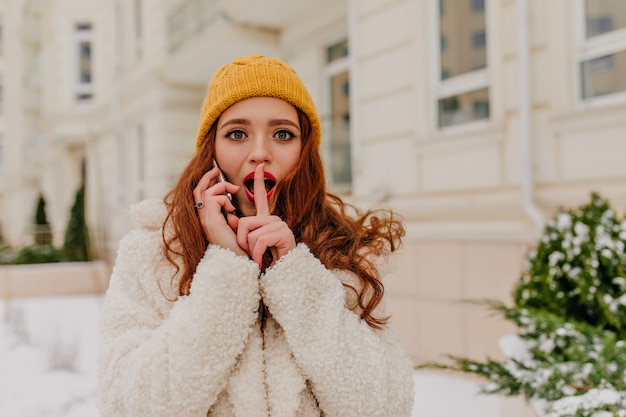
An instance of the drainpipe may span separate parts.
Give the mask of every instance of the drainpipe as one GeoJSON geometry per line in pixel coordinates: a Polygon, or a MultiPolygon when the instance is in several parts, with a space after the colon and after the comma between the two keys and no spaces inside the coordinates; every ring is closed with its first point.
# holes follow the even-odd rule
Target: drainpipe
{"type": "Polygon", "coordinates": [[[534,179],[532,131],[532,106],[530,94],[531,88],[530,82],[529,37],[529,28],[528,5],[527,0],[517,0],[517,42],[518,64],[518,92],[519,96],[520,138],[521,174],[522,200],[523,210],[535,227],[535,232],[541,233],[544,226],[544,218],[534,199],[534,179]]]}

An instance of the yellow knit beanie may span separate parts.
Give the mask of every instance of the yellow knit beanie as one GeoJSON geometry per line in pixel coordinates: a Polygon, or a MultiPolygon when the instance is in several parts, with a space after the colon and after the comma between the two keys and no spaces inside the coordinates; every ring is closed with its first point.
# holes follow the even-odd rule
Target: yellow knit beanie
{"type": "Polygon", "coordinates": [[[208,132],[212,125],[228,107],[239,101],[253,97],[272,97],[282,99],[303,111],[308,118],[311,125],[312,133],[311,140],[315,141],[316,148],[318,148],[321,140],[321,124],[314,103],[307,90],[293,68],[277,59],[260,55],[237,57],[234,61],[225,65],[215,72],[208,86],[208,92],[202,107],[198,132],[196,142],[196,150],[199,150],[205,141],[208,132]]]}

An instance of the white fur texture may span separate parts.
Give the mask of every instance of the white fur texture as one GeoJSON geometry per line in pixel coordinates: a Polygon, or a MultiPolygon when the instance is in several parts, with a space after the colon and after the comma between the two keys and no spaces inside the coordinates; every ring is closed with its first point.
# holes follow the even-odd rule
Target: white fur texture
{"type": "Polygon", "coordinates": [[[392,329],[374,330],[346,307],[346,293],[339,276],[326,269],[310,252],[306,245],[300,244],[263,275],[253,261],[211,244],[196,270],[189,296],[176,298],[175,268],[163,256],[161,227],[166,212],[161,202],[147,201],[132,208],[132,217],[139,226],[122,239],[104,304],[100,335],[99,370],[99,409],[102,417],[221,416],[326,417],[395,417],[410,416],[413,400],[412,365],[392,329]],[[261,298],[271,314],[261,329],[258,311],[261,298]]]}

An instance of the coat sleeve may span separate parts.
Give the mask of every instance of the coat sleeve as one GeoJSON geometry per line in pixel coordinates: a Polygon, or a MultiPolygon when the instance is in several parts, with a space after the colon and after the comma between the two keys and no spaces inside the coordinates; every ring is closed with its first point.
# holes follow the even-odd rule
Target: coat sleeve
{"type": "Polygon", "coordinates": [[[140,229],[131,232],[122,240],[103,306],[100,333],[98,403],[101,417],[120,416],[206,416],[209,409],[225,386],[238,356],[241,352],[257,317],[259,304],[258,267],[252,262],[225,249],[210,245],[197,268],[189,295],[169,302],[159,283],[169,285],[173,268],[168,268],[162,252],[160,231],[140,229]]]}
{"type": "Polygon", "coordinates": [[[345,416],[380,416],[399,417],[411,415],[413,400],[412,364],[392,329],[375,330],[346,306],[346,292],[338,276],[324,267],[310,252],[306,245],[300,244],[286,255],[261,278],[261,286],[264,303],[282,328],[296,361],[309,381],[324,415],[340,417],[345,416]]]}

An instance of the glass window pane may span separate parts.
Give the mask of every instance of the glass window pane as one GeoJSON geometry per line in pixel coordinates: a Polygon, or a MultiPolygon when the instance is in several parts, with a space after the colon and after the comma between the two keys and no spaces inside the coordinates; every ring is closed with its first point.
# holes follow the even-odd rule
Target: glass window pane
{"type": "Polygon", "coordinates": [[[452,77],[486,67],[487,36],[485,14],[485,2],[476,0],[469,3],[462,1],[450,1],[440,0],[440,38],[446,42],[441,41],[441,58],[440,67],[446,69],[446,75],[452,77]]]}
{"type": "Polygon", "coordinates": [[[83,41],[79,43],[79,77],[80,83],[91,83],[92,79],[91,58],[91,43],[83,41]]]}
{"type": "Polygon", "coordinates": [[[485,0],[471,0],[471,8],[473,12],[484,12],[485,8],[485,0]]]}
{"type": "Polygon", "coordinates": [[[586,27],[586,35],[588,38],[620,29],[626,28],[626,1],[622,0],[585,0],[586,27]]]}
{"type": "Polygon", "coordinates": [[[142,15],[141,0],[135,0],[134,4],[135,14],[135,55],[139,60],[142,56],[142,34],[143,30],[142,25],[142,15]]]}
{"type": "Polygon", "coordinates": [[[2,15],[0,15],[0,55],[2,55],[3,49],[4,39],[3,41],[4,36],[4,32],[2,15]]]}
{"type": "Polygon", "coordinates": [[[344,40],[327,48],[327,63],[335,62],[334,61],[348,56],[348,41],[344,40]]]}
{"type": "Polygon", "coordinates": [[[455,96],[440,99],[438,104],[439,110],[439,127],[445,127],[477,120],[486,119],[490,117],[489,91],[488,87],[455,96]]]}
{"type": "Polygon", "coordinates": [[[121,5],[118,3],[116,3],[115,8],[115,26],[116,58],[115,62],[116,64],[116,72],[119,76],[121,74],[123,69],[124,47],[123,17],[123,11],[121,5]]]}
{"type": "Polygon", "coordinates": [[[85,101],[92,100],[93,98],[93,94],[89,93],[77,93],[76,96],[76,100],[81,101],[85,101]]]}
{"type": "Polygon", "coordinates": [[[622,51],[615,54],[605,56],[581,62],[582,94],[585,99],[618,92],[626,91],[626,51],[622,51]]]}
{"type": "Polygon", "coordinates": [[[4,173],[4,138],[0,133],[0,175],[4,173]]]}
{"type": "Polygon", "coordinates": [[[76,26],[76,30],[79,31],[91,31],[92,28],[91,23],[77,23],[76,26]]]}
{"type": "Polygon", "coordinates": [[[332,128],[331,133],[331,167],[330,172],[333,184],[351,184],[352,179],[351,164],[350,131],[349,83],[348,71],[346,71],[331,77],[332,90],[331,95],[331,124],[332,128]]]}
{"type": "Polygon", "coordinates": [[[484,30],[480,30],[472,33],[472,48],[475,49],[482,49],[486,48],[486,34],[484,30]]]}

